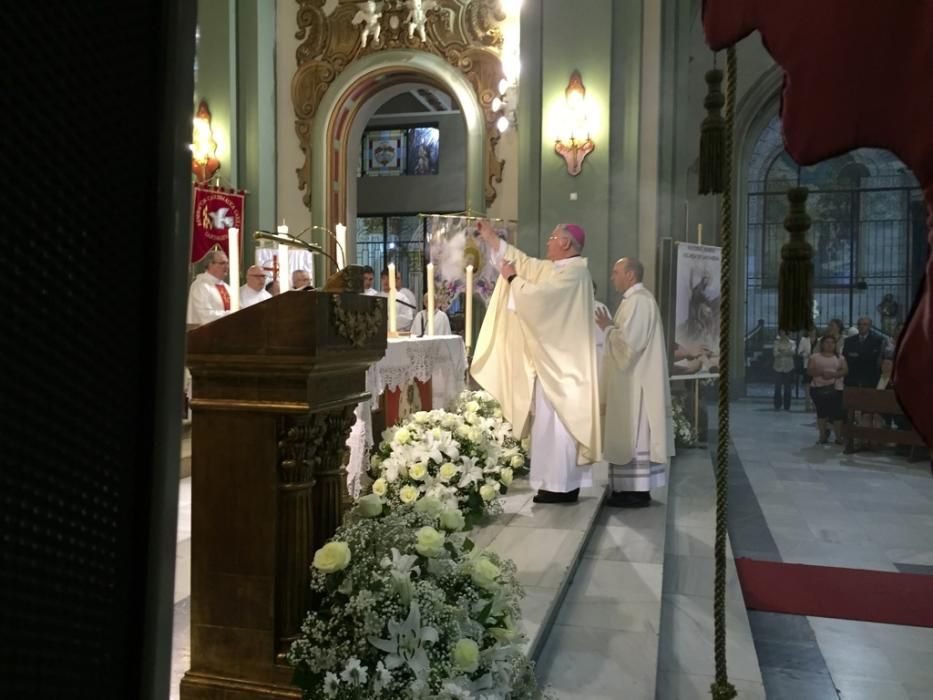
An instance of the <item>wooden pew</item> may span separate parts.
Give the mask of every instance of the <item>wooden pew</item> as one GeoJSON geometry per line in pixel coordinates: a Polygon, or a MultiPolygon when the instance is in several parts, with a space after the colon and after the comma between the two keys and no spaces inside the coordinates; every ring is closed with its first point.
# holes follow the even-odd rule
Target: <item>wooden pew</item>
{"type": "Polygon", "coordinates": [[[897,401],[894,391],[863,388],[848,388],[844,389],[843,402],[847,417],[845,429],[846,441],[844,452],[848,454],[855,452],[855,439],[885,444],[890,443],[912,447],[910,457],[911,461],[918,447],[923,453],[927,450],[922,439],[913,429],[883,428],[870,427],[857,425],[855,421],[856,412],[897,416],[904,415],[897,401]]]}

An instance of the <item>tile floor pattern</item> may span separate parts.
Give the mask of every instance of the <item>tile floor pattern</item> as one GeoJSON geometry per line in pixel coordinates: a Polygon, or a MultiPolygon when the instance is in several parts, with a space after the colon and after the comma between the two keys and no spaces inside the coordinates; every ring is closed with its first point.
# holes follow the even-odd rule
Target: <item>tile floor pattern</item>
{"type": "MultiPolygon", "coordinates": [[[[927,462],[910,463],[886,450],[845,455],[839,446],[817,446],[814,415],[800,411],[774,412],[768,402],[745,400],[733,404],[731,417],[732,439],[736,451],[730,473],[730,531],[736,555],[799,563],[933,574],[933,483],[927,462]]],[[[749,614],[768,700],[904,700],[933,699],[933,629],[759,612],[749,614]]]]}

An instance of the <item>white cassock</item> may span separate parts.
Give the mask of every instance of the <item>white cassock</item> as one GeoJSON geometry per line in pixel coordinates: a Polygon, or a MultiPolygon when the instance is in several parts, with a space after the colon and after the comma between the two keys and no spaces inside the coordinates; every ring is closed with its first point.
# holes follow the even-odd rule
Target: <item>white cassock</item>
{"type": "MultiPolygon", "coordinates": [[[[449,319],[446,313],[440,310],[435,310],[434,335],[438,336],[445,335],[452,335],[449,319]]],[[[428,329],[426,320],[427,316],[426,310],[421,310],[415,317],[411,327],[411,337],[418,337],[427,336],[428,329]]]]}
{"type": "Polygon", "coordinates": [[[229,313],[229,286],[222,280],[218,279],[206,272],[202,272],[195,279],[190,287],[187,306],[187,325],[201,325],[217,319],[229,313]],[[225,303],[221,287],[225,290],[227,302],[225,303]]]}
{"type": "Polygon", "coordinates": [[[565,492],[592,485],[591,465],[600,458],[600,433],[598,383],[596,364],[592,281],[584,258],[576,257],[553,262],[531,258],[501,241],[493,261],[495,265],[505,258],[513,261],[518,275],[511,284],[499,279],[481,328],[471,369],[472,376],[502,404],[503,413],[521,436],[531,434],[531,456],[530,483],[533,488],[556,492],[565,492]]]}
{"type": "MultiPolygon", "coordinates": [[[[406,331],[410,330],[417,308],[414,293],[405,288],[400,288],[396,290],[396,327],[398,331],[406,331]]],[[[386,292],[377,292],[376,294],[383,297],[388,298],[389,294],[386,292]]]]}
{"type": "Polygon", "coordinates": [[[372,296],[380,296],[380,294],[375,288],[371,287],[367,289],[364,289],[362,293],[363,295],[372,296]]]}
{"type": "Polygon", "coordinates": [[[273,297],[270,293],[263,288],[258,291],[254,290],[247,285],[243,285],[240,290],[240,305],[242,309],[273,297]]]}
{"type": "Polygon", "coordinates": [[[601,377],[601,400],[605,403],[604,454],[610,465],[610,482],[613,490],[646,492],[666,484],[666,464],[674,453],[671,402],[666,348],[659,308],[652,294],[640,282],[626,291],[613,320],[614,325],[607,328],[603,371],[601,377]]]}

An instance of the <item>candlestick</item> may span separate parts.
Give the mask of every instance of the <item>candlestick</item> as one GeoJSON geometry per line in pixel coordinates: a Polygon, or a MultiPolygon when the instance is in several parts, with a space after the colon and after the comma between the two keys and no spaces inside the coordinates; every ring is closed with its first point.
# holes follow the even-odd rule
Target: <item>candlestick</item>
{"type": "Polygon", "coordinates": [[[230,286],[230,297],[231,311],[238,311],[240,307],[240,263],[239,240],[239,229],[234,227],[228,229],[228,254],[230,286]]]}
{"type": "Polygon", "coordinates": [[[465,303],[465,345],[468,349],[472,347],[472,316],[473,298],[473,264],[466,266],[466,280],[465,303]]]}
{"type": "Polygon", "coordinates": [[[395,263],[389,263],[387,271],[388,272],[389,294],[388,323],[388,331],[390,336],[397,336],[397,319],[396,296],[397,296],[395,270],[395,263]]]}
{"type": "Polygon", "coordinates": [[[434,275],[434,264],[429,262],[426,267],[427,281],[427,334],[429,336],[435,336],[435,298],[434,275]]]}
{"type": "Polygon", "coordinates": [[[346,239],[347,227],[340,223],[336,223],[336,240],[337,244],[336,257],[338,270],[341,270],[345,268],[347,263],[346,252],[346,239]]]}

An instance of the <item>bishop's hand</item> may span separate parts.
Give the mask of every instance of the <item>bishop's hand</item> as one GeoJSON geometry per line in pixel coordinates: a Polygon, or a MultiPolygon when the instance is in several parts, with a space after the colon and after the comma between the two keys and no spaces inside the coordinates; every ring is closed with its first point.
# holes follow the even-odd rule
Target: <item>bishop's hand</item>
{"type": "Polygon", "coordinates": [[[599,307],[595,309],[595,321],[602,331],[608,327],[613,325],[612,319],[606,309],[599,307]]]}
{"type": "Polygon", "coordinates": [[[508,280],[512,276],[516,274],[516,270],[515,266],[512,262],[508,261],[504,261],[500,268],[500,272],[502,276],[508,280]]]}

